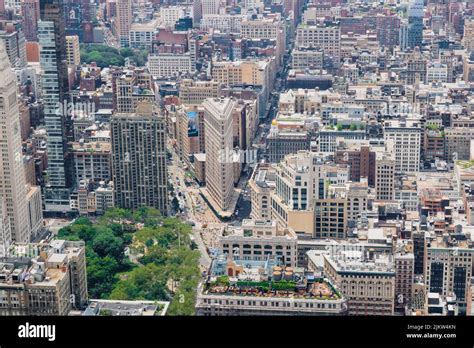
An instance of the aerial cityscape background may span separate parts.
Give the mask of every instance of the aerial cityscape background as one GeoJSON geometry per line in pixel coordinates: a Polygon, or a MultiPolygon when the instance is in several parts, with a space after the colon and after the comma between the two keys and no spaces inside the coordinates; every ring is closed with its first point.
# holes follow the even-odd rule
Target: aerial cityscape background
{"type": "Polygon", "coordinates": [[[175,315],[305,315],[474,316],[474,1],[443,0],[0,0],[0,315],[154,316],[175,315]]]}

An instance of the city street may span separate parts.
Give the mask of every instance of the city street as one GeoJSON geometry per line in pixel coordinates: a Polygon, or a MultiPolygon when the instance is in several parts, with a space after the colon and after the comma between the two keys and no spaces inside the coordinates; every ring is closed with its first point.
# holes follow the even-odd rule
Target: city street
{"type": "MultiPolygon", "coordinates": [[[[201,253],[200,265],[203,271],[208,269],[211,261],[208,250],[218,247],[218,238],[223,228],[228,223],[222,223],[209,206],[204,200],[200,193],[199,186],[188,173],[184,163],[180,161],[171,142],[169,142],[168,149],[172,155],[168,165],[169,182],[173,185],[174,191],[179,203],[178,215],[193,225],[193,235],[196,243],[201,253]],[[189,182],[186,186],[186,178],[189,182]]],[[[278,111],[278,92],[285,90],[286,76],[288,72],[287,65],[289,56],[285,54],[284,63],[280,68],[279,77],[276,81],[274,91],[268,101],[267,107],[268,113],[258,128],[253,143],[253,147],[258,150],[258,162],[266,157],[266,149],[265,140],[270,128],[270,121],[275,118],[278,111]]],[[[248,167],[246,174],[242,174],[237,188],[241,191],[232,221],[228,222],[229,225],[240,226],[243,219],[249,218],[251,213],[251,201],[249,189],[247,184],[252,172],[254,165],[248,167]]],[[[109,29],[105,33],[110,34],[109,29]]]]}
{"type": "Polygon", "coordinates": [[[210,265],[211,260],[208,253],[208,248],[213,246],[209,242],[215,238],[209,236],[209,229],[207,229],[208,224],[213,224],[213,226],[217,226],[221,225],[219,220],[214,214],[205,201],[200,196],[198,186],[195,182],[190,186],[186,186],[186,173],[177,156],[173,149],[170,149],[172,157],[168,166],[168,174],[174,189],[175,194],[183,204],[183,215],[181,215],[185,220],[194,224],[193,229],[193,234],[194,240],[197,245],[201,255],[200,261],[201,271],[207,271],[210,265]],[[203,233],[208,244],[205,243],[201,235],[203,233]]]}

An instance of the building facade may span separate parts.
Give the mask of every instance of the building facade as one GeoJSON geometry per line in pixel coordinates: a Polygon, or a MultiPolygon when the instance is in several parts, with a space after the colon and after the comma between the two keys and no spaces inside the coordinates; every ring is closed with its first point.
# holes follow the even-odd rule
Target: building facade
{"type": "Polygon", "coordinates": [[[325,55],[332,57],[334,66],[338,67],[340,63],[341,53],[341,29],[339,23],[325,23],[327,24],[316,25],[300,24],[296,30],[296,45],[299,47],[318,47],[322,49],[325,55]]]}
{"type": "Polygon", "coordinates": [[[237,256],[242,260],[264,261],[269,255],[280,258],[281,263],[289,267],[296,267],[297,259],[297,237],[293,230],[287,229],[279,229],[275,221],[270,220],[252,219],[244,219],[240,228],[229,228],[225,231],[223,236],[219,238],[219,246],[223,253],[230,255],[237,256]]]}
{"type": "Polygon", "coordinates": [[[132,20],[133,22],[132,11],[132,4],[131,0],[116,0],[116,14],[114,22],[114,27],[115,35],[121,47],[129,47],[129,36],[132,20]]]}
{"type": "Polygon", "coordinates": [[[115,205],[122,208],[135,209],[144,206],[153,207],[160,210],[165,216],[168,212],[167,172],[166,157],[166,123],[150,103],[140,103],[135,113],[116,113],[113,117],[111,123],[112,149],[112,176],[114,183],[115,205]]]}
{"type": "Polygon", "coordinates": [[[76,34],[72,36],[66,36],[66,56],[67,64],[71,66],[79,66],[80,64],[80,55],[79,38],[76,34]]]}
{"type": "Polygon", "coordinates": [[[62,0],[40,0],[40,11],[41,19],[38,24],[38,36],[40,48],[40,64],[42,71],[41,80],[45,125],[47,136],[47,154],[48,158],[47,181],[44,193],[45,210],[55,212],[62,212],[70,210],[70,189],[73,184],[73,170],[71,158],[68,152],[67,142],[68,138],[68,130],[70,126],[70,115],[64,115],[58,111],[58,105],[69,99],[69,85],[67,69],[65,29],[62,0]]]}
{"type": "Polygon", "coordinates": [[[177,75],[189,73],[193,71],[193,67],[189,53],[180,54],[164,53],[158,54],[149,55],[147,64],[150,72],[152,76],[156,77],[167,78],[172,77],[177,75]]]}
{"type": "Polygon", "coordinates": [[[0,272],[2,276],[0,282],[0,315],[22,315],[45,316],[67,315],[73,309],[82,309],[86,307],[88,302],[85,251],[84,241],[77,241],[53,240],[53,241],[40,244],[15,244],[10,247],[8,254],[0,263],[0,272]]]}
{"type": "Polygon", "coordinates": [[[205,173],[206,179],[206,188],[209,194],[216,203],[218,209],[225,211],[229,210],[234,191],[233,146],[233,123],[232,112],[235,102],[229,98],[221,98],[219,99],[207,99],[203,102],[204,114],[206,161],[205,173]]]}
{"type": "Polygon", "coordinates": [[[26,180],[23,162],[23,158],[21,141],[18,104],[16,92],[17,91],[16,80],[9,61],[5,48],[4,43],[0,41],[0,80],[2,83],[0,86],[0,192],[1,202],[5,204],[4,208],[9,220],[9,227],[11,230],[11,236],[4,232],[4,238],[7,242],[10,238],[14,241],[21,242],[29,242],[32,232],[28,225],[27,214],[27,193],[26,180]]]}
{"type": "Polygon", "coordinates": [[[342,293],[348,300],[348,315],[393,315],[394,311],[395,285],[395,270],[392,263],[386,258],[376,260],[362,255],[367,250],[349,250],[335,251],[329,254],[324,254],[324,275],[339,288],[342,293]]]}

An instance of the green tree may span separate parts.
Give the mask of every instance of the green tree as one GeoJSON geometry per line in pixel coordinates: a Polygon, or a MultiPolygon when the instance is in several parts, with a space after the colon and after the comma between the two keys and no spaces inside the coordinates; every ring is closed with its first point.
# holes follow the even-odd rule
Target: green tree
{"type": "Polygon", "coordinates": [[[126,58],[128,57],[132,57],[134,55],[134,51],[130,48],[125,48],[121,49],[120,53],[122,57],[126,58]]]}
{"type": "Polygon", "coordinates": [[[154,245],[150,247],[147,250],[146,254],[140,258],[140,263],[145,264],[145,265],[149,263],[154,263],[157,265],[165,265],[167,261],[167,256],[168,250],[158,245],[154,245]]]}
{"type": "Polygon", "coordinates": [[[83,225],[92,226],[92,223],[89,218],[85,217],[80,217],[76,219],[75,224],[76,225],[83,225]]]}
{"type": "Polygon", "coordinates": [[[92,241],[92,245],[93,249],[100,257],[110,256],[120,261],[123,257],[123,240],[120,238],[115,236],[111,230],[105,227],[100,226],[102,227],[98,227],[98,232],[92,241]]]}
{"type": "Polygon", "coordinates": [[[106,211],[103,217],[104,220],[108,222],[117,221],[121,220],[122,219],[130,219],[131,217],[131,212],[125,209],[115,207],[110,209],[106,211]]]}
{"type": "Polygon", "coordinates": [[[114,283],[115,283],[114,276],[118,269],[118,263],[112,256],[98,257],[90,256],[87,260],[88,289],[90,298],[107,298],[112,290],[114,283]]]}
{"type": "Polygon", "coordinates": [[[172,301],[168,309],[167,315],[185,315],[187,316],[195,314],[195,309],[196,293],[195,286],[196,284],[192,281],[184,281],[178,291],[174,296],[172,301]],[[184,290],[189,289],[191,290],[184,290]]]}
{"type": "Polygon", "coordinates": [[[199,262],[200,252],[192,249],[197,247],[190,237],[191,227],[178,219],[163,217],[158,210],[151,208],[143,208],[133,211],[117,208],[105,212],[104,216],[93,222],[86,218],[79,218],[72,224],[59,231],[59,237],[74,240],[83,239],[86,243],[86,253],[89,293],[91,298],[163,300],[171,300],[170,315],[194,315],[195,292],[200,278],[199,262]],[[126,246],[143,254],[137,266],[124,256],[124,250],[126,246]],[[145,227],[137,230],[136,223],[144,223],[145,227]]]}
{"type": "Polygon", "coordinates": [[[87,63],[96,62],[98,66],[102,68],[107,67],[111,65],[124,65],[124,59],[118,50],[111,47],[105,45],[93,44],[81,45],[81,63],[87,63]]]}
{"type": "Polygon", "coordinates": [[[126,274],[126,280],[121,280],[115,285],[110,297],[112,299],[131,300],[135,300],[139,299],[144,300],[169,300],[169,295],[166,287],[167,279],[166,275],[160,267],[152,263],[141,267],[136,268],[126,274]]]}

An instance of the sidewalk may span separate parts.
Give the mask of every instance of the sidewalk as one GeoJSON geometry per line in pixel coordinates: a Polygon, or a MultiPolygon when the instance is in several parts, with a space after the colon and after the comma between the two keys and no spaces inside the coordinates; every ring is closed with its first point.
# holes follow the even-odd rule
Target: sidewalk
{"type": "Polygon", "coordinates": [[[233,215],[240,196],[241,190],[240,188],[235,188],[231,199],[230,208],[226,211],[221,210],[218,206],[217,202],[212,198],[205,187],[199,189],[200,193],[213,211],[220,219],[225,220],[229,220],[233,215]]]}

